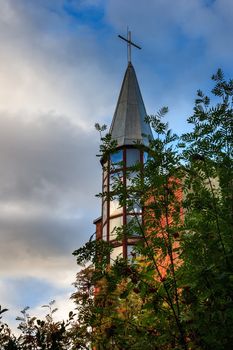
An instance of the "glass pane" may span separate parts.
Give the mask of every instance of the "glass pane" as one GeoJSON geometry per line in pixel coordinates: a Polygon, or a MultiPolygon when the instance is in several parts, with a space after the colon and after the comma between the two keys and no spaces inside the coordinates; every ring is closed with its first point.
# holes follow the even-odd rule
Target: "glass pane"
{"type": "Polygon", "coordinates": [[[107,176],[104,180],[103,187],[103,192],[106,193],[108,189],[107,187],[108,185],[108,178],[107,176]]]}
{"type": "Polygon", "coordinates": [[[117,235],[116,228],[121,227],[122,227],[123,223],[123,216],[118,216],[120,217],[110,219],[109,222],[109,228],[110,240],[112,240],[116,239],[117,235]]]}
{"type": "Polygon", "coordinates": [[[138,172],[134,171],[128,172],[130,171],[127,171],[127,175],[126,184],[128,186],[133,186],[135,179],[138,175],[138,172]]]}
{"type": "Polygon", "coordinates": [[[105,179],[108,173],[108,162],[105,162],[103,166],[103,178],[105,179]]]}
{"type": "Polygon", "coordinates": [[[107,185],[108,181],[108,177],[107,175],[104,179],[104,185],[107,185]]]}
{"type": "Polygon", "coordinates": [[[107,217],[107,203],[108,205],[107,201],[104,201],[103,206],[103,214],[102,215],[103,223],[106,221],[107,217]]]}
{"type": "Polygon", "coordinates": [[[116,198],[115,198],[111,200],[110,203],[110,216],[117,215],[117,214],[121,214],[123,212],[123,208],[119,206],[119,200],[116,198]]]}
{"type": "Polygon", "coordinates": [[[127,223],[131,222],[133,219],[135,223],[140,223],[141,225],[142,220],[142,216],[140,215],[127,215],[126,219],[127,223]]]}
{"type": "Polygon", "coordinates": [[[126,220],[127,224],[129,224],[128,228],[130,237],[131,236],[139,236],[141,235],[141,231],[140,229],[142,222],[142,216],[140,215],[127,215],[126,220]]]}
{"type": "Polygon", "coordinates": [[[110,191],[114,191],[115,189],[119,184],[119,182],[123,183],[123,173],[120,171],[121,172],[117,172],[110,175],[110,191]]]}
{"type": "Polygon", "coordinates": [[[151,159],[151,155],[150,157],[147,151],[146,153],[144,150],[143,155],[143,162],[144,164],[149,160],[151,159]]]}
{"type": "Polygon", "coordinates": [[[143,152],[143,163],[146,163],[148,158],[148,153],[147,152],[143,152]]]}
{"type": "Polygon", "coordinates": [[[102,239],[106,241],[107,241],[107,225],[106,223],[103,227],[102,234],[102,239]]]}
{"type": "Polygon", "coordinates": [[[122,246],[114,248],[110,255],[110,263],[113,263],[117,258],[118,257],[122,258],[123,256],[123,247],[122,246]]]}
{"type": "Polygon", "coordinates": [[[136,213],[142,213],[142,209],[141,206],[140,206],[136,203],[130,203],[130,206],[127,207],[127,212],[136,213]]]}
{"type": "Polygon", "coordinates": [[[134,250],[134,246],[132,245],[127,245],[127,257],[129,260],[133,258],[133,256],[134,258],[136,254],[135,254],[133,250],[134,250]]]}
{"type": "Polygon", "coordinates": [[[123,150],[120,150],[110,155],[111,165],[111,170],[117,169],[122,167],[123,157],[123,150]]]}
{"type": "Polygon", "coordinates": [[[140,163],[140,151],[137,149],[127,149],[126,157],[126,161],[127,167],[133,166],[137,164],[139,161],[140,163]]]}

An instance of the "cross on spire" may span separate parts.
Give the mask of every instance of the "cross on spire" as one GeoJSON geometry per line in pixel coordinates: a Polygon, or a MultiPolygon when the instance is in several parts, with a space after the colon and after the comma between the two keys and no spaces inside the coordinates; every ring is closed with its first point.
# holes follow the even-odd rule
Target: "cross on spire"
{"type": "Polygon", "coordinates": [[[127,53],[128,63],[131,63],[131,46],[133,46],[139,49],[140,49],[142,48],[131,41],[131,30],[130,32],[127,28],[127,39],[120,35],[118,35],[118,37],[127,42],[127,53]]]}

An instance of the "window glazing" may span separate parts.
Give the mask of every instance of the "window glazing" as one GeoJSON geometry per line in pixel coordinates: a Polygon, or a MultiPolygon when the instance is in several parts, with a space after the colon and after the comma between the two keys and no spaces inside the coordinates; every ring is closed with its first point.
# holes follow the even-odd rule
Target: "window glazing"
{"type": "Polygon", "coordinates": [[[109,220],[109,237],[110,235],[109,239],[111,240],[115,240],[117,238],[117,234],[116,229],[122,227],[123,223],[123,216],[118,216],[120,217],[112,218],[109,220]]]}

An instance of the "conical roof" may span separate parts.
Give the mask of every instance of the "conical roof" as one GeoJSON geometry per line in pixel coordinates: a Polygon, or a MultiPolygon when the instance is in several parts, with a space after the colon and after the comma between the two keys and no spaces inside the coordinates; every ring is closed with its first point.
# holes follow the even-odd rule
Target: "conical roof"
{"type": "Polygon", "coordinates": [[[149,124],[145,122],[145,118],[147,114],[145,108],[135,71],[133,66],[130,61],[126,70],[120,93],[117,104],[112,123],[110,129],[110,133],[113,139],[117,140],[118,147],[123,146],[129,145],[133,145],[138,142],[146,146],[148,145],[148,137],[153,139],[152,132],[149,124]]]}

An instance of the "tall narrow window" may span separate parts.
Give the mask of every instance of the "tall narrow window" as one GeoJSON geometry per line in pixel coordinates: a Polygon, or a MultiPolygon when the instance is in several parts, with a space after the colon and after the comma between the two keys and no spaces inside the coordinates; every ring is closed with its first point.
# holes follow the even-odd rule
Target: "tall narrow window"
{"type": "Polygon", "coordinates": [[[103,227],[102,234],[102,239],[106,241],[107,241],[107,225],[106,223],[103,227]]]}
{"type": "Polygon", "coordinates": [[[110,155],[111,169],[111,170],[115,170],[121,168],[122,168],[123,164],[123,150],[118,150],[118,151],[113,153],[113,154],[110,155]]]}
{"type": "Polygon", "coordinates": [[[107,219],[107,201],[106,199],[103,203],[103,209],[102,218],[104,224],[107,219]]]}
{"type": "Polygon", "coordinates": [[[131,260],[132,259],[134,255],[136,255],[134,252],[134,246],[132,245],[128,245],[127,248],[127,256],[128,260],[131,260]]]}
{"type": "Polygon", "coordinates": [[[127,179],[126,184],[129,188],[129,186],[133,186],[135,183],[136,181],[137,183],[136,179],[139,175],[139,172],[135,171],[128,171],[127,174],[127,179]]]}
{"type": "Polygon", "coordinates": [[[140,163],[140,151],[137,149],[131,148],[133,149],[127,149],[126,158],[126,166],[128,167],[135,166],[139,161],[140,163]]]}
{"type": "Polygon", "coordinates": [[[109,237],[110,235],[109,239],[111,240],[115,240],[117,237],[117,233],[116,229],[122,227],[123,223],[123,216],[118,216],[120,217],[112,218],[109,220],[109,237]]]}
{"type": "Polygon", "coordinates": [[[110,255],[110,264],[111,264],[118,258],[122,258],[123,256],[123,250],[122,246],[117,247],[113,248],[113,250],[110,255]]]}
{"type": "Polygon", "coordinates": [[[126,221],[128,225],[129,232],[131,237],[137,237],[142,235],[141,227],[142,223],[142,216],[140,215],[127,215],[126,221]]]}
{"type": "Polygon", "coordinates": [[[142,209],[140,205],[136,203],[134,203],[136,202],[132,200],[132,203],[131,201],[127,208],[127,212],[129,213],[136,214],[142,213],[142,209]]]}
{"type": "Polygon", "coordinates": [[[108,189],[108,178],[107,175],[104,179],[103,186],[103,192],[106,193],[108,189]]]}
{"type": "Polygon", "coordinates": [[[116,190],[116,188],[118,185],[123,183],[123,175],[122,171],[118,171],[120,172],[115,172],[111,174],[110,175],[110,183],[109,187],[110,192],[112,192],[116,190]]]}
{"type": "Polygon", "coordinates": [[[110,202],[110,216],[121,214],[123,211],[123,207],[120,206],[119,201],[117,197],[113,197],[110,202]]]}

